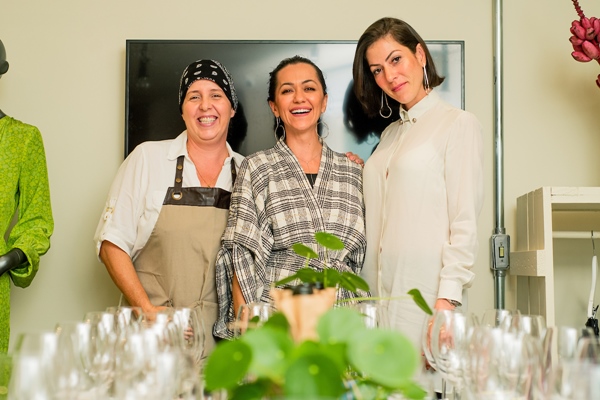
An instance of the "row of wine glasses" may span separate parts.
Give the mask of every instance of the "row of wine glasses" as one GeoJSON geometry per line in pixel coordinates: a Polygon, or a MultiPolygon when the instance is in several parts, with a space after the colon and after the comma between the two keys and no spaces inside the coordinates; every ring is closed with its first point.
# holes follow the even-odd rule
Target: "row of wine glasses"
{"type": "MultiPolygon", "coordinates": [[[[264,302],[254,302],[241,305],[236,315],[236,321],[231,328],[234,333],[234,337],[238,337],[246,331],[247,329],[260,326],[269,319],[275,311],[275,307],[272,304],[264,302]]],[[[364,322],[367,328],[381,328],[388,329],[390,327],[387,309],[384,302],[375,300],[373,301],[365,301],[348,306],[358,311],[364,318],[364,322]]]]}
{"type": "Polygon", "coordinates": [[[547,327],[543,317],[534,315],[522,315],[518,311],[500,310],[489,310],[479,317],[459,311],[437,311],[425,321],[422,334],[422,343],[425,357],[430,365],[440,372],[441,377],[454,386],[453,399],[460,399],[462,395],[469,399],[545,399],[560,400],[583,399],[600,399],[600,386],[597,381],[600,376],[600,346],[597,338],[588,327],[547,327]]]}
{"type": "Polygon", "coordinates": [[[12,372],[9,384],[10,399],[104,399],[108,398],[129,399],[163,399],[176,398],[195,399],[200,389],[200,371],[203,359],[204,337],[205,331],[201,320],[194,309],[184,308],[168,308],[155,313],[143,313],[141,309],[133,307],[120,307],[86,313],[82,321],[70,321],[58,323],[54,331],[19,335],[12,353],[12,372]]]}

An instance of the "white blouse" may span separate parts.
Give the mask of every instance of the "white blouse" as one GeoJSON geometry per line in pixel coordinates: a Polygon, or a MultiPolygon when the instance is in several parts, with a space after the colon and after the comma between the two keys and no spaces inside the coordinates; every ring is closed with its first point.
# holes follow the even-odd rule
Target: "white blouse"
{"type": "Polygon", "coordinates": [[[462,291],[471,285],[474,275],[471,269],[475,261],[478,247],[477,232],[477,220],[483,203],[483,151],[481,126],[474,115],[454,107],[444,101],[433,91],[408,111],[402,110],[401,119],[386,128],[374,153],[368,160],[363,171],[366,213],[367,251],[362,275],[369,283],[374,296],[391,297],[404,296],[405,300],[390,301],[390,321],[393,326],[409,335],[417,343],[425,314],[406,298],[406,292],[417,287],[432,308],[437,298],[447,298],[463,302],[462,291]]]}
{"type": "MultiPolygon", "coordinates": [[[[193,163],[189,157],[186,146],[187,140],[187,130],[176,138],[171,140],[145,142],[137,146],[122,164],[113,182],[94,237],[98,255],[102,241],[108,240],[123,250],[134,260],[149,239],[160,213],[168,188],[174,186],[177,158],[184,154],[183,187],[199,187],[200,183],[193,163]]],[[[234,157],[237,169],[244,157],[236,153],[227,145],[229,156],[225,161],[215,186],[231,192],[233,184],[231,176],[230,159],[234,157]]]]}

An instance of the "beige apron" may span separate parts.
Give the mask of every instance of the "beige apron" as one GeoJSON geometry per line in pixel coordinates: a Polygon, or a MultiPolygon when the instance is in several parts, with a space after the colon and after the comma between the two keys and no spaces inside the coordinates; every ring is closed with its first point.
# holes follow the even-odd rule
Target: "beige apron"
{"type": "MultiPolygon", "coordinates": [[[[183,164],[184,156],[179,156],[177,162],[174,187],[169,187],[155,226],[148,241],[135,260],[134,265],[139,278],[153,306],[186,307],[195,308],[203,321],[205,333],[205,356],[214,348],[215,342],[212,332],[218,314],[217,295],[215,283],[215,263],[221,237],[226,227],[231,193],[223,189],[199,187],[182,188],[183,164]]],[[[236,172],[233,157],[231,163],[232,182],[235,182],[236,172]]]]}

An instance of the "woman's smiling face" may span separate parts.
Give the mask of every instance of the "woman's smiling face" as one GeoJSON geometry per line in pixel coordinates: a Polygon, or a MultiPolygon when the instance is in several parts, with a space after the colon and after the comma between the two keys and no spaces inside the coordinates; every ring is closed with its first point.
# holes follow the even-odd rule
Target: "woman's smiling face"
{"type": "Polygon", "coordinates": [[[235,113],[229,100],[221,88],[215,83],[209,80],[203,79],[194,82],[189,88],[185,96],[182,107],[182,116],[185,123],[189,138],[199,143],[209,143],[221,141],[226,141],[230,119],[234,116],[235,113]]]}
{"type": "Polygon", "coordinates": [[[315,68],[309,64],[300,62],[283,67],[277,74],[274,102],[270,100],[269,104],[275,116],[281,118],[287,134],[294,134],[306,132],[316,132],[316,127],[322,113],[326,111],[327,97],[321,84],[315,68]]]}

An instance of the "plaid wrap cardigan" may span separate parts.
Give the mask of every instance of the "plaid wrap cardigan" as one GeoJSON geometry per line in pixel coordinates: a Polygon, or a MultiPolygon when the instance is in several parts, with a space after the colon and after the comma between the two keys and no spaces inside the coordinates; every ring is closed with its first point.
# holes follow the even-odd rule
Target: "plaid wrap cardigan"
{"type": "MultiPolygon", "coordinates": [[[[294,273],[304,266],[306,260],[293,252],[292,244],[301,243],[308,245],[318,252],[319,258],[310,260],[309,266],[320,271],[325,266],[325,250],[316,244],[314,234],[321,231],[337,235],[344,242],[345,248],[339,251],[329,251],[329,266],[339,271],[349,271],[357,274],[361,271],[366,249],[364,210],[362,187],[362,168],[342,154],[334,152],[323,143],[320,167],[313,189],[310,184],[297,159],[284,141],[279,140],[273,148],[256,153],[248,157],[242,162],[232,195],[228,222],[217,258],[216,267],[216,279],[219,307],[219,316],[214,327],[214,334],[225,339],[233,334],[228,328],[234,317],[232,294],[232,279],[235,272],[246,302],[260,301],[271,302],[270,288],[273,283],[294,273]]],[[[342,289],[338,291],[338,298],[349,298],[359,296],[342,289]]]]}

